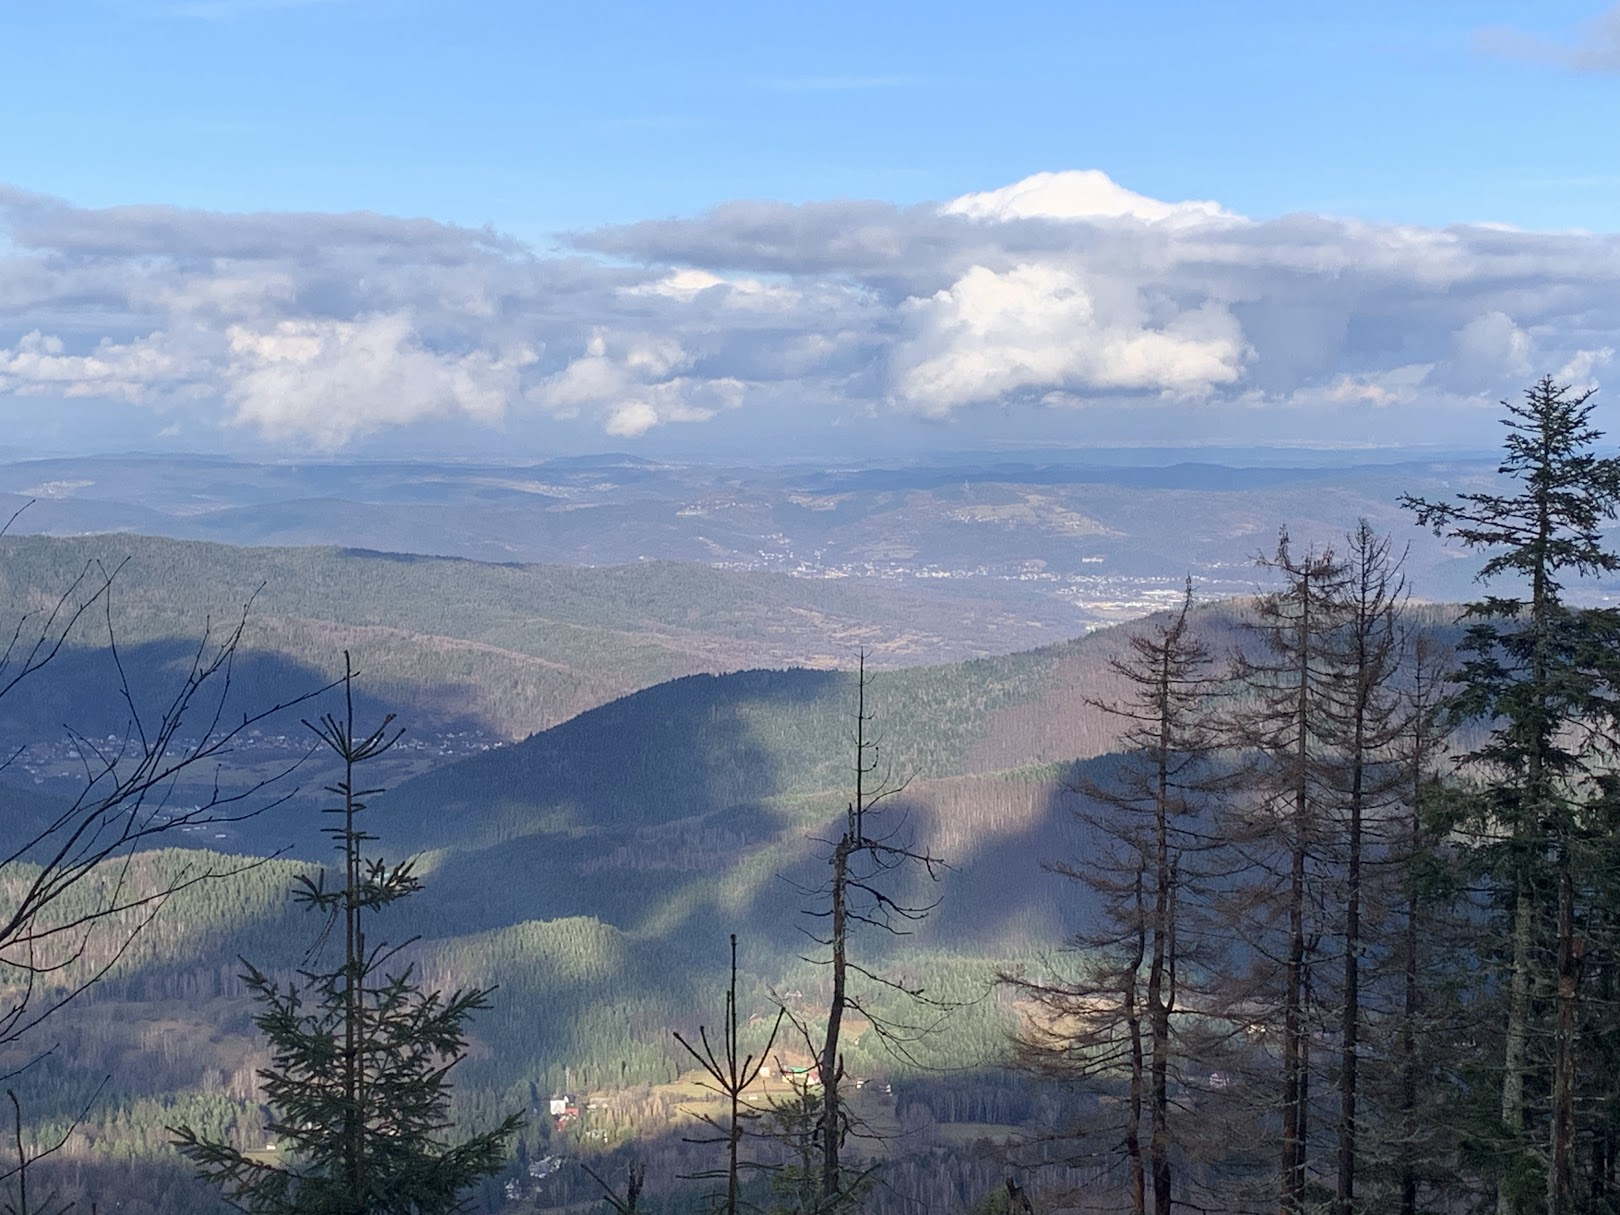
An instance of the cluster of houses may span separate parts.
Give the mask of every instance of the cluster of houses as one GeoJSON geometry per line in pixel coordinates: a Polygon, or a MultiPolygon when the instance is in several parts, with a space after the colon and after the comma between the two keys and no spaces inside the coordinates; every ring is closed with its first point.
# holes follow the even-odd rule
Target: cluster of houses
{"type": "Polygon", "coordinates": [[[527,1169],[527,1181],[517,1177],[509,1179],[504,1186],[505,1196],[508,1202],[518,1202],[526,1197],[528,1186],[545,1179],[560,1171],[565,1161],[564,1157],[557,1155],[549,1155],[540,1159],[529,1161],[527,1169]]]}
{"type": "Polygon", "coordinates": [[[552,1096],[549,1101],[549,1113],[557,1130],[562,1130],[581,1115],[576,1096],[569,1094],[562,1096],[552,1096]]]}

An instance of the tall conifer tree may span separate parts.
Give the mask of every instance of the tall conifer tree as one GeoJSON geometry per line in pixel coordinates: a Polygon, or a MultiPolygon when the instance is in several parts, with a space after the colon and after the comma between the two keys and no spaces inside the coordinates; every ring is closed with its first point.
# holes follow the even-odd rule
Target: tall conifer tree
{"type": "Polygon", "coordinates": [[[1310,1175],[1313,988],[1318,947],[1324,934],[1322,857],[1338,795],[1334,727],[1338,641],[1347,575],[1345,563],[1330,549],[1296,553],[1285,530],[1273,557],[1262,562],[1283,584],[1257,602],[1257,653],[1237,655],[1234,672],[1240,696],[1231,718],[1231,742],[1246,759],[1241,775],[1247,804],[1233,820],[1234,834],[1250,858],[1252,879],[1235,921],[1250,936],[1251,953],[1264,973],[1255,977],[1267,1003],[1274,1003],[1279,1022],[1277,1105],[1281,1116],[1277,1209],[1285,1215],[1304,1212],[1310,1175]]]}
{"type": "Polygon", "coordinates": [[[1620,493],[1620,459],[1596,455],[1590,391],[1577,393],[1546,376],[1525,391],[1523,402],[1505,402],[1507,435],[1500,474],[1512,483],[1504,493],[1462,493],[1449,503],[1403,498],[1422,524],[1487,556],[1477,578],[1486,584],[1507,577],[1514,586],[1468,605],[1454,718],[1484,724],[1489,732],[1464,761],[1482,780],[1470,807],[1478,862],[1498,888],[1509,941],[1498,1135],[1498,1215],[1519,1215],[1542,1206],[1534,1196],[1543,1183],[1549,1215],[1568,1215],[1576,1209],[1575,1098],[1582,975],[1578,851],[1598,788],[1596,763],[1615,746],[1614,610],[1576,609],[1564,601],[1564,579],[1620,571],[1620,560],[1604,546],[1600,526],[1614,517],[1620,493]],[[1548,1094],[1546,1126],[1532,1126],[1532,1092],[1548,1094]],[[1542,1040],[1551,1044],[1544,1056],[1533,1048],[1542,1040]]]}
{"type": "Polygon", "coordinates": [[[1380,857],[1378,826],[1408,791],[1395,750],[1406,728],[1404,706],[1396,678],[1402,655],[1397,616],[1405,599],[1400,559],[1389,541],[1363,519],[1347,537],[1337,633],[1329,652],[1332,680],[1326,706],[1329,737],[1337,754],[1335,778],[1338,826],[1336,856],[1343,916],[1337,935],[1343,961],[1339,1016],[1338,1129],[1334,1215],[1354,1215],[1357,1208],[1356,1185],[1360,1157],[1363,961],[1374,946],[1366,919],[1368,896],[1380,857]]]}

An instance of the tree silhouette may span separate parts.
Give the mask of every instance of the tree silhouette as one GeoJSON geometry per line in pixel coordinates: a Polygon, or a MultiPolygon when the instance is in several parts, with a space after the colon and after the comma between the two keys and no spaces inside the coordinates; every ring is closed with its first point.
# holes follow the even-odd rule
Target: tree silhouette
{"type": "Polygon", "coordinates": [[[711,1170],[688,1175],[689,1179],[725,1179],[725,1195],[718,1207],[726,1215],[736,1215],[739,1210],[739,1189],[743,1170],[750,1166],[741,1159],[740,1147],[749,1123],[757,1121],[762,1115],[745,1104],[744,1092],[758,1079],[775,1044],[785,1013],[779,1010],[768,1037],[758,1054],[741,1055],[737,1003],[736,935],[730,935],[730,965],[724,1018],[718,1048],[711,1042],[706,1027],[700,1026],[696,1045],[677,1032],[672,1035],[706,1074],[705,1084],[722,1097],[727,1106],[724,1124],[706,1113],[697,1117],[716,1134],[711,1137],[688,1137],[687,1142],[698,1144],[726,1144],[727,1162],[724,1170],[711,1170]]]}
{"type": "Polygon", "coordinates": [[[489,989],[466,988],[447,995],[422,990],[409,965],[390,971],[403,946],[368,942],[366,929],[375,913],[421,888],[412,864],[363,858],[362,846],[376,838],[357,823],[366,799],[381,790],[356,787],[356,768],[386,752],[400,737],[388,718],[370,734],[356,734],[353,709],[353,673],[345,654],[345,716],[325,715],[309,727],[343,764],[344,776],[329,789],[342,800],[327,811],[340,821],[326,830],[342,860],[342,881],[328,886],[327,872],[299,878],[294,897],[326,920],[321,939],[342,919],[344,951],[342,965],[327,971],[300,971],[300,982],[283,986],[248,962],[245,981],[262,1008],[254,1022],[268,1039],[272,1064],[258,1073],[272,1116],[265,1130],[276,1141],[276,1162],[200,1136],[189,1127],[172,1128],[178,1148],[240,1209],[258,1215],[442,1215],[460,1210],[465,1189],[502,1166],[507,1142],[522,1123],[518,1115],[458,1143],[447,1142],[450,1070],[466,1053],[466,1024],[473,1013],[488,1006],[489,989]]]}
{"type": "Polygon", "coordinates": [[[938,880],[948,868],[942,860],[913,845],[904,815],[890,816],[883,804],[905,788],[879,774],[879,742],[872,730],[874,715],[868,703],[869,679],[864,651],[859,652],[853,738],[853,797],[846,810],[841,834],[830,844],[830,876],[820,889],[801,891],[816,901],[807,914],[826,925],[825,932],[812,930],[810,936],[828,954],[811,960],[828,967],[831,992],[819,1040],[812,1026],[794,1019],[817,1061],[821,1110],[816,1130],[820,1159],[819,1185],[813,1210],[827,1212],[847,1206],[858,1193],[864,1173],[851,1181],[841,1155],[853,1125],[842,1089],[845,1072],[842,1046],[845,1016],[862,1015],[885,1048],[905,1058],[932,1026],[897,1020],[881,1012],[867,993],[897,992],[918,1007],[941,1013],[949,1006],[928,996],[921,984],[894,979],[852,953],[852,937],[861,927],[896,936],[909,935],[936,904],[910,904],[893,891],[900,870],[920,870],[929,880],[938,880]]]}
{"type": "Polygon", "coordinates": [[[70,805],[17,825],[0,845],[0,972],[6,979],[0,1001],[0,1048],[16,1042],[109,973],[144,926],[173,895],[199,883],[241,872],[242,867],[199,862],[156,889],[132,881],[131,857],[199,827],[239,822],[286,801],[296,790],[273,791],[299,763],[241,789],[225,789],[215,780],[211,795],[188,807],[174,804],[175,784],[222,761],[250,728],[327,690],[322,687],[232,721],[224,715],[251,602],[223,633],[209,626],[193,648],[187,669],[156,715],[142,712],[120,657],[110,600],[119,569],[88,564],[50,607],[18,619],[0,655],[0,700],[21,694],[27,682],[38,679],[96,614],[101,617],[117,683],[110,694],[128,708],[127,729],[115,739],[93,739],[68,730],[84,769],[81,791],[70,805]],[[94,887],[99,896],[84,902],[75,897],[94,887]]]}
{"type": "Polygon", "coordinates": [[[1327,733],[1337,752],[1337,861],[1344,914],[1336,934],[1342,957],[1342,986],[1340,991],[1337,1153],[1334,1215],[1356,1215],[1356,1179],[1361,1161],[1361,1062],[1363,1021],[1362,968],[1371,945],[1364,935],[1364,910],[1371,886],[1369,856],[1378,840],[1377,824],[1394,813],[1411,790],[1396,750],[1407,734],[1407,709],[1398,680],[1404,649],[1398,617],[1406,596],[1400,556],[1393,551],[1391,541],[1362,519],[1346,538],[1337,632],[1330,645],[1329,659],[1333,676],[1326,705],[1327,733]]]}
{"type": "Polygon", "coordinates": [[[1015,1042],[1018,1061],[1038,1075],[1114,1088],[1122,1075],[1126,1100],[1099,1107],[1101,1152],[1125,1154],[1133,1212],[1168,1215],[1173,1204],[1175,1160],[1186,1157],[1190,1127],[1178,1116],[1176,1092],[1184,1090],[1197,1062],[1208,1066],[1207,985],[1200,977],[1221,970],[1217,933],[1209,932],[1207,874],[1215,844],[1213,814],[1220,784],[1215,761],[1220,742],[1211,722],[1212,655],[1193,629],[1191,585],[1179,609],[1167,619],[1132,634],[1126,654],[1109,664],[1125,691],[1117,701],[1094,703],[1122,724],[1119,762],[1073,788],[1084,799],[1077,815],[1092,842],[1086,855],[1046,866],[1086,886],[1098,899],[1096,922],[1071,942],[1082,964],[1072,978],[1007,971],[1000,978],[1037,1010],[1022,1023],[1015,1042]]]}
{"type": "MultiPolygon", "coordinates": [[[[69,804],[32,815],[8,808],[8,831],[0,847],[0,1049],[22,1044],[47,1020],[108,976],[172,897],[202,883],[233,877],[264,862],[199,858],[154,883],[136,877],[134,856],[203,827],[242,822],[283,803],[297,792],[286,784],[301,759],[243,787],[225,788],[217,778],[217,768],[254,727],[327,691],[329,684],[233,719],[226,716],[252,600],[223,628],[207,623],[176,682],[153,698],[134,687],[120,651],[113,607],[114,590],[123,567],[92,559],[44,606],[20,614],[0,641],[0,702],[24,697],[72,647],[95,639],[110,659],[113,680],[107,698],[127,711],[122,732],[98,738],[64,727],[82,766],[80,790],[69,804]],[[210,793],[178,805],[176,786],[214,770],[210,793]]],[[[22,1137],[22,1100],[8,1087],[17,1123],[15,1159],[0,1170],[0,1183],[11,1183],[17,1211],[29,1210],[28,1169],[62,1148],[90,1105],[52,1143],[28,1149],[22,1137]]],[[[0,1083],[17,1080],[50,1049],[0,1075],[0,1083]]],[[[17,760],[21,751],[0,758],[0,770],[17,760]]],[[[0,528],[4,536],[21,510],[0,528]]]]}
{"type": "Polygon", "coordinates": [[[1232,925],[1243,934],[1262,973],[1254,977],[1257,992],[1271,989],[1281,1022],[1278,1105],[1281,1117],[1278,1206],[1283,1215],[1296,1215],[1304,1209],[1309,1176],[1314,972],[1324,930],[1319,859],[1336,797],[1331,714],[1335,684],[1331,649],[1339,623],[1347,567],[1330,548],[1296,554],[1284,530],[1274,555],[1260,564],[1282,578],[1281,588],[1260,597],[1257,607],[1258,654],[1237,654],[1233,674],[1241,690],[1230,718],[1231,744],[1245,760],[1239,775],[1245,808],[1228,822],[1249,863],[1243,900],[1234,907],[1232,925]]]}

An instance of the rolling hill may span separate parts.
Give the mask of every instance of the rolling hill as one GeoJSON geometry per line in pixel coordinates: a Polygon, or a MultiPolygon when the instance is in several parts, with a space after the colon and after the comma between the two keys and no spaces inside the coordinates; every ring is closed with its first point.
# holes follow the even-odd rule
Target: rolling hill
{"type": "MultiPolygon", "coordinates": [[[[655,562],[604,568],[503,565],[332,548],[248,548],[122,535],[64,538],[0,537],[0,620],[42,610],[87,566],[118,570],[113,603],[117,636],[138,669],[170,666],[188,652],[206,624],[234,621],[251,600],[245,648],[263,657],[253,690],[271,700],[339,666],[343,650],[352,650],[369,694],[426,726],[460,724],[503,738],[522,737],[640,688],[686,674],[765,664],[832,666],[864,646],[877,666],[964,658],[1060,635],[1058,611],[1043,619],[906,588],[655,562]]],[[[117,716],[116,697],[107,697],[106,672],[87,659],[65,675],[34,716],[53,732],[63,720],[96,731],[117,716]]],[[[105,647],[105,625],[97,612],[76,638],[87,656],[105,647]]]]}
{"type": "MultiPolygon", "coordinates": [[[[1420,528],[1397,503],[1403,492],[1437,497],[1495,482],[1495,457],[1444,457],[1432,452],[1229,451],[1212,463],[1210,451],[1051,451],[934,457],[920,463],[743,467],[641,460],[621,455],[492,464],[409,462],[255,464],[191,457],[123,456],[0,464],[0,511],[32,501],[13,530],[66,535],[118,531],[254,545],[332,545],[478,559],[597,566],[663,561],[921,587],[979,617],[978,652],[1009,652],[1079,630],[1081,622],[1119,622],[1164,606],[1189,572],[1215,595],[1243,594],[1254,588],[1253,556],[1272,547],[1284,523],[1299,543],[1335,541],[1362,516],[1412,545],[1407,569],[1419,596],[1447,600],[1466,595],[1474,567],[1420,528]],[[1055,611],[1064,627],[1041,636],[1015,632],[1018,619],[1050,622],[1055,611]]],[[[969,655],[940,651],[911,660],[944,661],[969,655]]],[[[791,660],[762,652],[754,663],[791,660]]]]}
{"type": "MultiPolygon", "coordinates": [[[[410,943],[405,955],[432,986],[496,985],[494,1007],[477,1018],[473,1057],[458,1071],[458,1114],[476,1120],[565,1088],[606,1089],[657,1104],[645,1086],[671,1082],[683,1065],[670,1030],[689,1030],[719,1007],[727,933],[740,935],[746,1011],[767,1011],[775,997],[810,1015],[826,978],[805,929],[826,866],[827,840],[850,794],[856,683],[852,673],[798,668],[681,676],[595,707],[519,742],[430,768],[371,801],[366,822],[394,856],[416,855],[427,886],[379,925],[378,936],[410,943]]],[[[1102,775],[1114,761],[1115,729],[1095,705],[1120,691],[1109,665],[1141,623],[1018,654],[876,673],[867,691],[892,795],[874,821],[951,865],[935,883],[918,873],[892,892],[898,900],[938,906],[912,937],[862,936],[862,960],[928,982],[931,992],[961,1006],[925,1046],[922,1063],[982,1066],[1000,1059],[1010,1007],[990,982],[998,965],[1038,961],[1084,923],[1092,908],[1080,890],[1041,863],[1084,854],[1091,847],[1068,785],[1083,770],[1102,775]]],[[[319,956],[320,925],[290,902],[288,884],[310,862],[280,859],[184,892],[82,1004],[52,1025],[70,1049],[38,1072],[37,1118],[59,1126],[99,1075],[115,1077],[85,1134],[97,1158],[160,1159],[164,1125],[180,1120],[248,1141],[259,1122],[251,1096],[258,1055],[236,957],[289,974],[319,956]]],[[[920,1077],[866,1034],[848,1044],[851,1073],[920,1077]]],[[[1240,606],[1216,604],[1196,613],[1197,626],[1217,652],[1237,642],[1240,606]]],[[[153,874],[206,862],[195,853],[168,851],[139,858],[153,874]]],[[[539,1153],[548,1134],[539,1118],[530,1147],[539,1153]]]]}
{"type": "MultiPolygon", "coordinates": [[[[850,673],[796,669],[682,677],[600,706],[522,742],[431,770],[373,801],[367,817],[390,851],[421,854],[428,889],[404,910],[389,935],[419,936],[422,964],[459,981],[498,981],[524,997],[494,1018],[528,1046],[521,1061],[505,1048],[485,1078],[504,1090],[518,1073],[540,1077],[569,1059],[567,1043],[533,1019],[584,1017],[576,1001],[631,1000],[647,1014],[646,1058],[663,1060],[672,1010],[694,1007],[693,983],[711,988],[725,932],[740,928],[760,982],[780,982],[798,967],[802,902],[791,883],[812,884],[822,863],[819,837],[847,798],[854,678],[850,673]],[[570,994],[552,984],[549,958],[578,978],[570,994]]],[[[881,673],[869,688],[883,755],[898,789],[882,816],[955,867],[936,891],[945,899],[931,927],[904,948],[991,959],[1057,940],[1074,917],[1061,909],[1061,880],[1040,873],[1037,859],[1074,846],[1058,761],[1106,756],[1112,734],[1083,699],[1107,691],[1106,663],[1122,641],[1118,630],[1074,642],[994,659],[881,673]]],[[[226,1001],[239,993],[233,958],[242,951],[270,965],[295,966],[312,936],[284,899],[288,875],[308,863],[281,861],[188,893],[94,999],[148,1004],[187,998],[226,1001]]],[[[149,854],[148,865],[183,865],[185,853],[149,854]]]]}
{"type": "MultiPolygon", "coordinates": [[[[819,969],[804,962],[804,895],[824,864],[818,838],[846,799],[853,675],[796,669],[682,677],[605,704],[521,742],[429,771],[375,801],[366,815],[390,849],[421,852],[427,887],[386,923],[389,939],[420,938],[408,954],[432,982],[498,984],[496,1006],[477,1023],[479,1048],[460,1081],[465,1111],[489,1110],[562,1085],[565,1071],[580,1084],[666,1080],[677,1062],[668,1033],[715,1004],[726,933],[742,935],[750,1006],[765,1006],[768,988],[815,1001],[819,969]]],[[[902,967],[925,968],[936,990],[968,1001],[984,997],[994,965],[1061,939],[1077,911],[1060,878],[1040,872],[1038,858],[1077,846],[1054,760],[1107,752],[1109,733],[1083,712],[1063,731],[1051,728],[1082,687],[1096,693],[1120,636],[1106,631],[1085,640],[1011,656],[878,674],[870,687],[884,753],[904,788],[885,804],[885,819],[955,866],[936,887],[922,881],[911,897],[944,900],[920,936],[862,946],[902,967]],[[1020,772],[990,771],[1009,756],[1025,762],[1020,772]],[[1039,718],[1048,728],[1031,733],[1017,723],[1039,718]]],[[[179,1117],[250,1126],[254,1051],[236,956],[284,969],[306,964],[319,927],[287,898],[290,878],[309,863],[282,859],[185,892],[89,996],[56,1026],[73,1051],[39,1073],[38,1118],[66,1118],[93,1070],[116,1078],[87,1133],[101,1148],[141,1156],[162,1150],[161,1124],[179,1117]],[[176,1053],[163,1043],[206,1042],[207,1048],[176,1053]]],[[[1003,1009],[995,1001],[973,1004],[936,1046],[952,1059],[982,1059],[996,1052],[1003,1009]]],[[[207,862],[194,852],[143,853],[149,876],[207,862]]],[[[892,1070],[870,1043],[853,1043],[852,1067],[892,1070]]]]}

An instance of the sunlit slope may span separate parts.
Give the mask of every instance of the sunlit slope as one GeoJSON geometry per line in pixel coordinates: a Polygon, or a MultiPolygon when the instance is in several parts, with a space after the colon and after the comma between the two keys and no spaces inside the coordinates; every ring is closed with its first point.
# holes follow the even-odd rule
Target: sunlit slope
{"type": "MultiPolygon", "coordinates": [[[[855,677],[852,673],[792,669],[691,676],[659,685],[595,709],[521,743],[452,764],[409,782],[378,802],[390,820],[390,835],[427,847],[502,842],[533,833],[655,826],[721,811],[756,810],[820,793],[853,794],[855,677]]],[[[942,777],[968,772],[975,752],[993,733],[998,714],[1045,699],[1072,647],[1067,646],[947,667],[920,668],[877,675],[868,690],[881,771],[890,781],[942,777]]]]}
{"type": "MultiPolygon", "coordinates": [[[[767,1015],[778,997],[809,1020],[826,1001],[826,969],[811,963],[829,847],[851,793],[856,680],[849,672],[762,670],[678,679],[611,702],[524,741],[421,776],[374,800],[363,820],[395,854],[416,853],[426,889],[372,920],[370,941],[411,942],[398,957],[432,987],[496,986],[491,1007],[476,1018],[472,1057],[457,1071],[457,1116],[482,1126],[509,1109],[543,1110],[546,1095],[666,1083],[686,1065],[670,1034],[713,1023],[723,1003],[727,935],[739,936],[742,1010],[767,1015]]],[[[1075,816],[1077,778],[1104,780],[1119,761],[1110,719],[1097,707],[1122,691],[1110,664],[1148,621],[1008,658],[877,674],[867,690],[887,796],[867,826],[943,862],[934,880],[919,871],[886,889],[901,904],[932,909],[901,938],[860,928],[858,958],[962,1007],[919,1047],[927,1067],[972,1068],[1003,1057],[1011,1008],[992,982],[1000,967],[1044,964],[1096,911],[1085,891],[1042,865],[1096,855],[1099,844],[1075,816]]],[[[204,866],[241,867],[231,878],[186,889],[97,985],[50,1026],[63,1048],[36,1067],[29,1116],[61,1131],[104,1077],[112,1077],[80,1138],[92,1160],[153,1160],[168,1152],[166,1127],[182,1120],[251,1143],[262,1124],[252,1077],[266,1063],[240,976],[243,957],[282,976],[334,962],[329,920],[299,908],[288,891],[311,860],[244,861],[173,849],[140,856],[131,880],[159,885],[204,866]]],[[[854,1021],[845,1050],[850,1074],[905,1076],[905,1068],[854,1021]]],[[[1231,605],[1199,611],[1195,622],[1216,655],[1243,637],[1231,605]]],[[[119,937],[98,939],[79,965],[105,964],[119,937]]],[[[1438,608],[1415,616],[1431,626],[1455,614],[1438,608]]]]}
{"type": "MultiPolygon", "coordinates": [[[[857,678],[852,671],[785,669],[684,677],[626,696],[514,745],[447,765],[401,786],[379,802],[389,816],[391,836],[410,848],[496,844],[537,832],[560,833],[662,824],[723,811],[755,811],[813,797],[847,798],[852,795],[857,678]]],[[[1099,705],[1119,697],[1123,685],[1112,664],[1125,654],[1132,634],[1155,623],[1150,619],[1040,649],[953,664],[870,673],[866,699],[881,781],[890,785],[1053,764],[1103,754],[1114,746],[1117,726],[1099,705]]],[[[1233,607],[1217,606],[1197,611],[1196,623],[1217,656],[1236,639],[1233,607]]]]}
{"type": "MultiPolygon", "coordinates": [[[[424,925],[482,932],[525,919],[589,915],[633,934],[676,940],[700,923],[735,922],[785,948],[800,939],[797,888],[818,884],[828,837],[854,793],[856,677],[853,673],[791,669],[680,678],[597,708],[521,743],[447,765],[403,784],[375,801],[375,823],[393,851],[423,853],[433,884],[421,903],[424,925]]],[[[868,680],[867,699],[877,770],[866,778],[866,792],[884,791],[879,822],[953,867],[937,884],[918,883],[907,894],[920,904],[946,898],[929,939],[982,946],[1058,940],[1073,916],[1053,908],[1054,888],[1040,876],[1039,861],[1073,845],[1062,774],[1075,761],[1103,760],[1116,741],[1116,724],[1097,706],[1121,691],[1113,666],[1137,624],[1031,652],[966,663],[879,673],[868,680]]],[[[1232,629],[1229,611],[1211,608],[1198,618],[1217,650],[1232,629]]]]}

